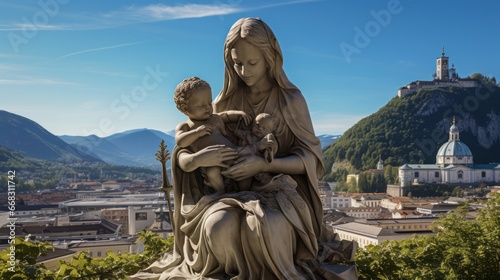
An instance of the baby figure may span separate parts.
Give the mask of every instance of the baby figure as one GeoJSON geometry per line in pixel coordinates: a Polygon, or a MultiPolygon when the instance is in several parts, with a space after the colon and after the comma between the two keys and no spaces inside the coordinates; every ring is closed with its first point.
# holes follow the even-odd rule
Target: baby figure
{"type": "MultiPolygon", "coordinates": [[[[268,163],[272,162],[277,151],[277,142],[273,134],[276,127],[276,123],[274,117],[267,113],[262,113],[257,115],[253,123],[251,130],[241,130],[237,129],[233,132],[239,139],[239,145],[243,147],[239,154],[257,154],[261,153],[264,158],[268,163]]],[[[264,185],[271,181],[272,177],[269,173],[261,172],[253,177],[262,185],[264,185]]],[[[251,179],[249,180],[240,181],[240,189],[249,189],[251,184],[251,179]]]]}
{"type": "Polygon", "coordinates": [[[251,130],[235,130],[234,134],[240,139],[239,146],[248,146],[244,148],[244,150],[252,147],[254,155],[261,151],[263,155],[267,162],[271,163],[272,162],[277,151],[276,139],[273,134],[276,124],[273,116],[267,113],[262,113],[257,115],[253,123],[251,130]]]}
{"type": "MultiPolygon", "coordinates": [[[[188,117],[188,120],[179,124],[176,128],[175,133],[175,140],[177,145],[184,148],[189,147],[193,152],[197,152],[206,147],[213,145],[218,145],[222,144],[228,147],[237,149],[239,148],[226,138],[227,132],[225,128],[225,122],[229,122],[242,120],[246,123],[250,123],[252,118],[242,111],[225,111],[221,116],[213,113],[211,87],[207,82],[197,77],[191,77],[184,80],[175,87],[174,96],[174,100],[178,109],[188,117]]],[[[224,178],[221,174],[221,167],[217,166],[201,168],[210,186],[215,189],[218,194],[224,193],[225,188],[224,178]]]]}

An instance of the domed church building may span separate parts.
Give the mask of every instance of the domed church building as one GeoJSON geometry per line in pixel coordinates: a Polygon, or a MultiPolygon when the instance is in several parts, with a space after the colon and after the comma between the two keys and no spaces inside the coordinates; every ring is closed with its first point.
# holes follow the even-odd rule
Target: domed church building
{"type": "Polygon", "coordinates": [[[472,152],[466,144],[460,141],[459,130],[455,123],[455,117],[449,131],[449,140],[440,147],[436,156],[436,164],[405,164],[399,168],[399,173],[400,185],[403,187],[413,184],[424,183],[461,183],[468,184],[500,182],[500,164],[474,164],[472,152]]]}

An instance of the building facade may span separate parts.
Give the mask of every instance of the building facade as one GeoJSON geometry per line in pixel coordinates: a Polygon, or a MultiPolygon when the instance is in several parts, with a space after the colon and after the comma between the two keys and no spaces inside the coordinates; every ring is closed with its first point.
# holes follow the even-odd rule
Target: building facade
{"type": "Polygon", "coordinates": [[[469,88],[474,88],[479,86],[481,83],[477,80],[469,78],[460,78],[456,72],[456,70],[453,64],[451,68],[449,68],[449,57],[445,56],[444,48],[443,48],[441,56],[437,58],[436,63],[436,71],[434,74],[434,80],[430,81],[414,81],[398,89],[398,95],[401,99],[406,96],[417,92],[421,89],[430,88],[452,87],[469,88]]]}
{"type": "Polygon", "coordinates": [[[500,183],[500,164],[474,164],[472,152],[465,143],[460,141],[459,130],[455,123],[455,119],[453,119],[453,123],[449,131],[449,140],[440,147],[436,156],[436,164],[405,164],[399,168],[399,180],[402,188],[411,184],[428,183],[450,183],[465,184],[488,183],[500,183]]]}

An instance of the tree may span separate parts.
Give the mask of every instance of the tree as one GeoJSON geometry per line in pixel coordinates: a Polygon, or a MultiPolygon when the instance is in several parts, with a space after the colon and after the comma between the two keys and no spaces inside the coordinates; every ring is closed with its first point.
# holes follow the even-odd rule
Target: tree
{"type": "Polygon", "coordinates": [[[15,258],[18,263],[14,269],[8,269],[11,267],[9,262],[10,258],[8,249],[0,253],[0,279],[26,280],[37,279],[51,280],[74,279],[99,280],[107,280],[126,279],[128,275],[134,274],[140,270],[145,268],[158,259],[166,252],[173,248],[173,237],[162,238],[150,231],[142,231],[139,235],[137,242],[143,242],[145,246],[144,252],[140,254],[116,254],[108,251],[105,258],[91,258],[86,251],[80,252],[74,255],[70,261],[62,261],[54,271],[50,271],[45,268],[43,264],[35,262],[38,257],[46,254],[47,250],[54,247],[45,242],[34,242],[17,238],[15,240],[15,258]]]}
{"type": "Polygon", "coordinates": [[[463,197],[464,193],[463,189],[459,187],[455,187],[452,192],[452,196],[457,197],[463,197]]]}
{"type": "Polygon", "coordinates": [[[45,268],[42,264],[35,262],[39,255],[45,255],[48,249],[54,249],[51,245],[45,242],[33,243],[27,239],[16,238],[11,240],[10,246],[0,253],[0,279],[24,280],[39,279],[45,279],[46,272],[45,268]]]}
{"type": "Polygon", "coordinates": [[[387,188],[387,184],[385,178],[382,174],[372,174],[370,182],[371,186],[371,191],[374,192],[386,192],[387,188]]]}
{"type": "Polygon", "coordinates": [[[357,187],[360,193],[361,192],[369,192],[371,191],[371,187],[369,183],[368,177],[366,173],[362,173],[358,175],[359,177],[357,187]]]}
{"type": "Polygon", "coordinates": [[[500,279],[500,195],[497,194],[487,202],[477,218],[472,220],[467,218],[469,210],[468,206],[461,207],[453,212],[441,217],[439,221],[433,225],[434,236],[416,236],[412,238],[399,241],[386,241],[380,245],[375,246],[371,245],[363,249],[359,249],[355,257],[356,264],[360,274],[361,279],[490,279],[500,279]]]}
{"type": "Polygon", "coordinates": [[[482,75],[484,74],[479,73],[475,73],[473,74],[469,77],[473,79],[477,79],[480,80],[483,84],[492,85],[490,86],[495,86],[497,85],[495,77],[489,77],[482,75]]]}

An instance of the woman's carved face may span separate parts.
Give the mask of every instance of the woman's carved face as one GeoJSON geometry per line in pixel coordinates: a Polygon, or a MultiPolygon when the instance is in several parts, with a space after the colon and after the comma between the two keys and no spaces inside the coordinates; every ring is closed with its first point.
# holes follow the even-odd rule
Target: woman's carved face
{"type": "Polygon", "coordinates": [[[255,86],[253,85],[259,86],[259,84],[267,82],[267,67],[265,59],[261,51],[256,47],[245,40],[242,39],[237,42],[231,50],[231,57],[234,63],[234,68],[238,76],[250,87],[255,86]]]}

